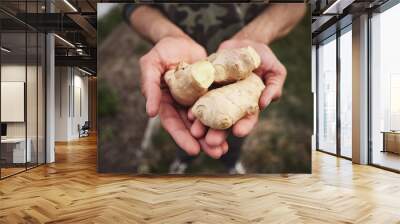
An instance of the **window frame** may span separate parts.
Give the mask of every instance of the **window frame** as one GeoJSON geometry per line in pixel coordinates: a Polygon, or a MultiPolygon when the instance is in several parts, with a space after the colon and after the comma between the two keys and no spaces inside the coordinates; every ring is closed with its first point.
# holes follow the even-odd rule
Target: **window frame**
{"type": "MultiPolygon", "coordinates": [[[[341,61],[340,52],[340,37],[348,32],[352,32],[352,23],[350,23],[341,28],[336,30],[337,31],[324,39],[318,41],[316,45],[315,58],[316,56],[316,91],[317,89],[316,97],[316,151],[322,152],[348,160],[352,160],[353,158],[342,155],[341,150],[341,128],[340,107],[341,99],[340,94],[341,74],[340,59],[341,61]],[[319,137],[319,133],[320,129],[319,124],[319,115],[320,117],[319,105],[320,101],[318,92],[320,83],[319,64],[319,58],[320,58],[318,49],[322,43],[327,43],[331,41],[336,41],[336,102],[336,149],[335,153],[330,152],[326,150],[320,148],[319,137]]],[[[344,17],[343,20],[347,20],[349,18],[344,17]]],[[[339,19],[338,23],[342,22],[339,19]]]]}

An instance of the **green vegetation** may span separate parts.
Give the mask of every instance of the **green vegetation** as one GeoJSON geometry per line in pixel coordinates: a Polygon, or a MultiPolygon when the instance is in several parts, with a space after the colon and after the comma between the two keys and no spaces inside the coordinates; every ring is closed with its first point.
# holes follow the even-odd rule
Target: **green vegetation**
{"type": "Polygon", "coordinates": [[[287,117],[289,120],[306,124],[311,128],[313,118],[313,114],[312,110],[313,106],[313,100],[311,90],[311,42],[310,17],[308,14],[297,27],[286,37],[274,43],[271,47],[277,56],[282,62],[286,66],[288,74],[283,93],[284,94],[280,102],[271,106],[270,110],[277,110],[283,116],[287,117]]]}
{"type": "Polygon", "coordinates": [[[106,82],[99,80],[98,95],[98,115],[101,117],[113,116],[117,113],[119,104],[117,95],[114,90],[109,87],[106,82]]]}
{"type": "Polygon", "coordinates": [[[97,27],[100,27],[97,31],[97,36],[98,44],[99,46],[114,29],[116,27],[123,21],[122,14],[122,7],[119,6],[114,8],[109,12],[102,18],[97,20],[97,27]]]}

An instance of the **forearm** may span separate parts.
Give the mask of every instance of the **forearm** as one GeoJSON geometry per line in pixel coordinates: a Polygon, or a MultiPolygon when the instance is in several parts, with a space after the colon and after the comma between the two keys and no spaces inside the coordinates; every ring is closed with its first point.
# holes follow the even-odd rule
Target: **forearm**
{"type": "Polygon", "coordinates": [[[161,38],[168,36],[183,36],[187,37],[187,35],[178,27],[170,21],[163,15],[162,15],[160,11],[149,6],[140,6],[131,14],[130,19],[132,26],[139,34],[148,39],[154,43],[158,42],[161,38]]]}
{"type": "Polygon", "coordinates": [[[248,39],[262,43],[269,44],[275,40],[280,38],[284,36],[290,32],[301,19],[304,15],[306,10],[305,4],[301,3],[294,4],[292,3],[280,3],[278,4],[273,4],[265,10],[257,17],[236,34],[233,38],[238,39],[248,39]]]}

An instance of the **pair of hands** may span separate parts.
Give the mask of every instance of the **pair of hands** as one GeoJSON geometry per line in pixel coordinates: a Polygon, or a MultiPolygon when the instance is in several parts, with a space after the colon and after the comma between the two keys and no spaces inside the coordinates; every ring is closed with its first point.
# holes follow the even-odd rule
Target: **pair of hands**
{"type": "MultiPolygon", "coordinates": [[[[191,155],[197,155],[201,149],[212,158],[217,159],[228,151],[228,145],[226,139],[229,131],[209,129],[203,125],[200,121],[195,118],[188,108],[181,107],[174,102],[167,88],[162,88],[163,78],[164,73],[170,69],[174,68],[179,62],[184,61],[190,63],[206,58],[207,54],[204,48],[188,37],[165,37],[159,41],[148,53],[140,58],[141,80],[142,92],[146,99],[146,112],[151,117],[159,115],[162,125],[172,137],[179,147],[191,155]]],[[[261,58],[261,65],[255,72],[263,79],[266,86],[260,98],[259,105],[262,110],[269,105],[271,101],[278,99],[282,95],[282,90],[286,76],[286,70],[267,45],[250,40],[231,39],[221,43],[218,50],[251,46],[258,52],[261,58]]],[[[243,137],[249,134],[254,127],[258,120],[258,114],[254,114],[245,117],[238,121],[232,128],[232,134],[238,137],[243,137]]]]}

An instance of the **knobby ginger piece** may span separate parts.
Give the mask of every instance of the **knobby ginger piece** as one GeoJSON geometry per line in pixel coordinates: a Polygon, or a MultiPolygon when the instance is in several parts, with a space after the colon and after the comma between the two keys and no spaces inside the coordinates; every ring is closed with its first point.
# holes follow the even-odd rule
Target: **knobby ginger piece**
{"type": "Polygon", "coordinates": [[[215,76],[215,83],[230,83],[247,78],[252,72],[254,70],[260,66],[261,60],[259,55],[253,48],[249,46],[250,47],[231,49],[225,49],[213,54],[208,57],[208,59],[213,65],[216,71],[215,76]]]}
{"type": "Polygon", "coordinates": [[[225,129],[229,128],[239,120],[247,115],[256,113],[259,109],[258,103],[262,92],[264,90],[265,86],[260,77],[253,73],[245,79],[210,91],[198,99],[191,109],[195,117],[199,119],[204,125],[214,129],[225,129]]]}
{"type": "Polygon", "coordinates": [[[182,62],[174,69],[170,70],[164,75],[164,79],[168,86],[172,96],[176,101],[182,105],[186,106],[190,106],[201,96],[205,94],[212,83],[213,83],[214,79],[215,70],[213,66],[210,62],[206,60],[202,60],[197,62],[193,64],[189,64],[182,62]]]}

